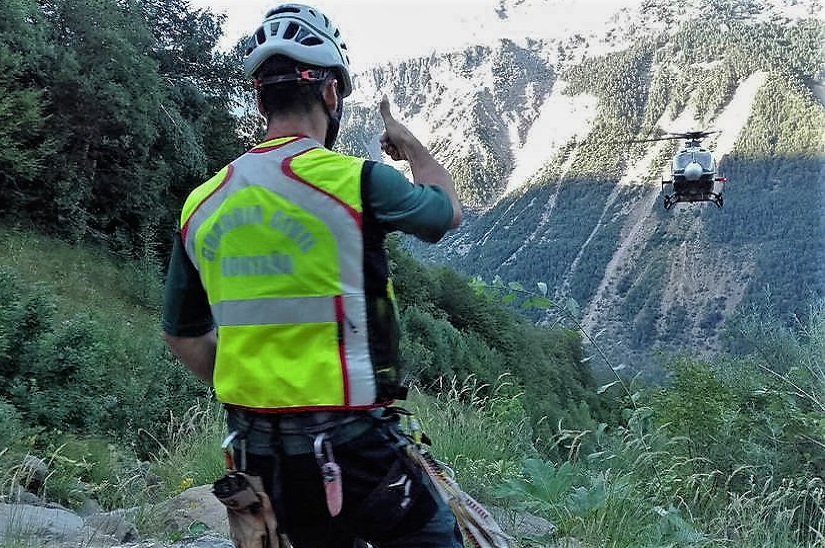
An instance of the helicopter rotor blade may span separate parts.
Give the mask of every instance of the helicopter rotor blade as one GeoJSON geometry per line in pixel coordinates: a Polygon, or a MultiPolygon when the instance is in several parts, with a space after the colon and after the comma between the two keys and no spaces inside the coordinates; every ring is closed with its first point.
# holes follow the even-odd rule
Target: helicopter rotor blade
{"type": "Polygon", "coordinates": [[[660,137],[647,139],[639,139],[624,141],[628,143],[638,143],[659,141],[684,139],[689,140],[699,140],[710,135],[721,133],[718,129],[711,131],[693,131],[677,133],[670,133],[660,137]]]}
{"type": "Polygon", "coordinates": [[[605,143],[612,145],[624,145],[638,143],[642,143],[662,141],[679,139],[679,137],[660,137],[658,138],[642,139],[622,140],[618,140],[608,141],[605,143]]]}
{"type": "Polygon", "coordinates": [[[681,136],[686,139],[701,139],[708,136],[715,134],[722,133],[718,130],[713,130],[707,131],[701,130],[703,131],[692,131],[676,134],[681,136]]]}
{"type": "Polygon", "coordinates": [[[684,137],[678,136],[666,136],[662,137],[646,139],[630,140],[624,142],[631,143],[653,142],[655,141],[672,140],[681,139],[684,137]]]}

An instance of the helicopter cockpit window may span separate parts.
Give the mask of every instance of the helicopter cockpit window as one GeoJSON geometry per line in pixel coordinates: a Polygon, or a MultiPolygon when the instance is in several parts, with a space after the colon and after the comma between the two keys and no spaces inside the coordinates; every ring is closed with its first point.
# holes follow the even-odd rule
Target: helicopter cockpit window
{"type": "Polygon", "coordinates": [[[712,153],[703,151],[694,153],[695,161],[700,164],[705,171],[712,171],[714,170],[712,153]]]}
{"type": "Polygon", "coordinates": [[[686,167],[688,165],[693,162],[693,155],[690,153],[683,153],[678,155],[673,158],[673,169],[683,171],[686,167]]]}

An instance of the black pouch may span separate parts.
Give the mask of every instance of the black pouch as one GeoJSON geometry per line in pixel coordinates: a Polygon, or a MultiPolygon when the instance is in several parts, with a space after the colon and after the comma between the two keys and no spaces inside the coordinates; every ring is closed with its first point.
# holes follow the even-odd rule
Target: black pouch
{"type": "Polygon", "coordinates": [[[365,494],[350,492],[348,497],[346,480],[344,483],[344,507],[347,508],[347,502],[354,499],[356,503],[341,517],[347,521],[348,527],[360,536],[378,541],[406,534],[425,525],[435,513],[437,504],[425,482],[423,471],[405,455],[397,455],[386,473],[372,490],[365,494]]]}
{"type": "Polygon", "coordinates": [[[352,515],[353,526],[365,532],[368,538],[381,539],[393,534],[402,534],[424,524],[435,511],[435,504],[430,512],[426,512],[426,499],[428,494],[419,474],[405,466],[402,459],[398,459],[377,486],[372,490],[355,510],[352,515]]]}

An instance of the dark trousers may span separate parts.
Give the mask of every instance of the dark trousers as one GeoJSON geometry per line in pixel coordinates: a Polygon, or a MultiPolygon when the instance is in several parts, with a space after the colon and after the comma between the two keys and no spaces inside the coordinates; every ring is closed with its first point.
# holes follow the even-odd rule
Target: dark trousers
{"type": "Polygon", "coordinates": [[[278,423],[279,417],[260,416],[247,412],[229,413],[229,428],[243,432],[248,440],[245,457],[236,448],[236,462],[246,462],[246,471],[261,476],[267,492],[273,500],[281,531],[287,535],[295,548],[353,548],[360,538],[379,548],[461,548],[463,544],[457,523],[449,507],[438,495],[429,477],[407,454],[410,442],[402,433],[396,421],[378,418],[370,413],[339,428],[329,428],[332,457],[341,468],[343,503],[341,513],[332,518],[328,511],[320,466],[312,449],[312,437],[318,434],[310,427],[304,431],[297,425],[283,432],[278,423]]]}

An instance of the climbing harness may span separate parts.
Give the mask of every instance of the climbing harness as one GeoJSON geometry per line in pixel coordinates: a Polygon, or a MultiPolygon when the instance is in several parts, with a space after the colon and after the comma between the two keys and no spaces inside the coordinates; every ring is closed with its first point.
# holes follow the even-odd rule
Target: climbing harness
{"type": "MultiPolygon", "coordinates": [[[[489,512],[477,501],[461,489],[448,466],[435,458],[428,448],[432,444],[414,415],[403,408],[392,407],[370,420],[385,421],[389,424],[401,422],[382,433],[400,456],[386,472],[373,471],[377,485],[367,493],[361,493],[358,481],[347,488],[356,496],[350,503],[353,507],[343,508],[343,468],[351,466],[349,452],[340,452],[337,459],[333,449],[339,447],[342,430],[342,423],[331,426],[325,423],[314,426],[278,424],[281,434],[286,434],[288,454],[314,456],[324,490],[327,510],[331,517],[345,518],[350,525],[371,538],[377,539],[394,534],[400,523],[416,523],[416,519],[428,520],[428,505],[435,505],[433,497],[442,499],[454,514],[466,544],[475,548],[510,548],[513,539],[504,532],[489,512]],[[423,473],[431,479],[427,482],[421,483],[423,473]],[[429,490],[433,496],[421,496],[429,490]],[[408,518],[416,512],[419,517],[408,518]],[[376,523],[375,516],[383,516],[376,523]],[[402,422],[406,415],[406,428],[402,422]]],[[[235,548],[287,548],[291,545],[285,536],[279,535],[271,500],[266,494],[260,476],[247,472],[246,436],[234,430],[222,443],[226,474],[213,484],[213,493],[227,508],[231,538],[235,548]]],[[[360,432],[363,426],[353,421],[345,426],[353,432],[360,432]]],[[[358,473],[371,473],[365,469],[358,473]]]]}

